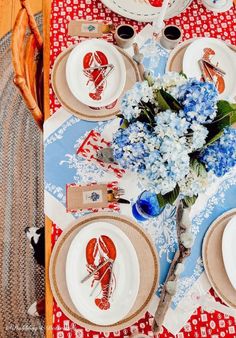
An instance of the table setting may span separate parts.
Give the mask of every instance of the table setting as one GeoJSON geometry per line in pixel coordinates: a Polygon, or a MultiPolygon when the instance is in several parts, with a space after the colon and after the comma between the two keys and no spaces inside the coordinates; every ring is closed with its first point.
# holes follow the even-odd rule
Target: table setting
{"type": "Polygon", "coordinates": [[[236,225],[236,148],[235,144],[236,100],[236,57],[235,6],[232,1],[190,0],[136,0],[66,1],[53,0],[51,6],[50,33],[50,117],[44,122],[44,143],[45,213],[52,222],[48,272],[53,301],[49,321],[52,325],[51,337],[68,337],[234,337],[236,333],[236,279],[234,242],[236,225]]]}

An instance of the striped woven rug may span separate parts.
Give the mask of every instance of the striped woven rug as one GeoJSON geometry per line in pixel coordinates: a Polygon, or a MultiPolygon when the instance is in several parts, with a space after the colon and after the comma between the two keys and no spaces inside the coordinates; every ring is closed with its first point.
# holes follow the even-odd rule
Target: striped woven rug
{"type": "MultiPolygon", "coordinates": [[[[27,310],[34,301],[44,296],[44,270],[35,263],[29,243],[24,232],[25,226],[36,226],[40,227],[44,225],[43,206],[43,159],[42,136],[30,113],[25,107],[17,88],[13,85],[13,71],[11,63],[11,33],[7,33],[0,41],[0,274],[0,338],[13,338],[17,337],[28,338],[39,338],[44,337],[44,321],[36,318],[31,317],[27,314],[27,310]]],[[[36,18],[39,25],[42,29],[42,15],[38,14],[36,18]]]]}

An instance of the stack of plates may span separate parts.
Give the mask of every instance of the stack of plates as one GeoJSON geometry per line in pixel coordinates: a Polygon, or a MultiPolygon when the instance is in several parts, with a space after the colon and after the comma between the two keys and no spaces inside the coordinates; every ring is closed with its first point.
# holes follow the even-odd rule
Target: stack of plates
{"type": "Polygon", "coordinates": [[[202,253],[204,265],[208,278],[215,291],[224,303],[236,309],[236,248],[235,244],[236,236],[236,209],[232,209],[222,215],[213,222],[205,236],[203,244],[202,253]]]}
{"type": "Polygon", "coordinates": [[[90,39],[69,48],[62,52],[57,58],[54,64],[51,78],[53,89],[58,100],[65,109],[75,115],[84,120],[98,121],[108,120],[115,117],[119,113],[120,101],[120,97],[136,83],[140,78],[139,72],[135,63],[129,55],[119,48],[103,40],[95,39],[90,39]],[[105,69],[104,75],[97,74],[98,70],[92,71],[93,70],[86,71],[86,68],[104,66],[104,68],[100,68],[99,72],[105,69]],[[95,93],[99,94],[95,95],[96,99],[91,96],[95,93]],[[112,65],[112,71],[109,65],[112,65]],[[102,88],[99,95],[100,88],[102,88]],[[96,84],[98,89],[96,90],[96,84]]]}
{"type": "Polygon", "coordinates": [[[64,314],[74,322],[89,329],[97,331],[113,331],[120,330],[132,324],[142,317],[147,310],[149,304],[157,289],[159,277],[159,264],[155,247],[147,234],[131,219],[110,212],[108,213],[98,213],[83,217],[62,234],[54,247],[51,257],[49,271],[50,282],[53,295],[64,314]],[[109,290],[107,286],[108,278],[107,272],[100,273],[100,276],[95,274],[84,282],[80,282],[100,264],[99,255],[114,259],[109,290]],[[97,279],[103,279],[103,284],[97,279]],[[110,296],[107,298],[108,291],[110,296]]]}
{"type": "Polygon", "coordinates": [[[219,94],[220,99],[235,101],[236,89],[236,78],[234,74],[236,73],[236,48],[231,45],[227,45],[222,40],[211,38],[199,38],[187,40],[177,46],[170,54],[166,67],[166,71],[184,72],[189,77],[195,77],[200,80],[202,76],[198,61],[205,56],[212,64],[216,65],[225,72],[223,79],[217,74],[213,77],[217,86],[220,81],[224,83],[224,90],[219,94]]]}

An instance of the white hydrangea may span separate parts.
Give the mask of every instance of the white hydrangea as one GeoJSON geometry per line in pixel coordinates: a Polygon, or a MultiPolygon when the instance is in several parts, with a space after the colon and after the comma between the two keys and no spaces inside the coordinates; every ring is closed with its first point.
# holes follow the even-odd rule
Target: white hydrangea
{"type": "Polygon", "coordinates": [[[189,146],[191,151],[195,151],[202,148],[206,142],[206,140],[208,133],[208,129],[202,125],[201,125],[197,123],[192,123],[190,129],[191,127],[192,133],[191,132],[189,136],[188,139],[189,146]]]}
{"type": "Polygon", "coordinates": [[[175,97],[176,97],[176,93],[178,93],[178,87],[181,85],[185,84],[187,81],[187,79],[182,75],[176,72],[169,72],[159,77],[157,77],[154,82],[153,89],[158,90],[162,88],[167,91],[172,95],[175,97]]]}
{"type": "Polygon", "coordinates": [[[192,197],[204,192],[209,184],[209,175],[202,176],[198,176],[196,172],[192,170],[190,170],[189,174],[183,179],[179,181],[178,186],[179,184],[180,192],[185,196],[192,197]]]}

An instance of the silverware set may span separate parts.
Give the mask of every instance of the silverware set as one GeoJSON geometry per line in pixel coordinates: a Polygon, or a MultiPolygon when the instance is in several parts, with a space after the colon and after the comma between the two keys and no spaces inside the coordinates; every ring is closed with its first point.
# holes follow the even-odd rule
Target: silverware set
{"type": "Polygon", "coordinates": [[[92,291],[89,296],[91,297],[97,289],[101,281],[104,277],[106,273],[107,273],[109,269],[111,270],[110,275],[110,279],[108,287],[108,298],[109,298],[111,290],[111,284],[112,274],[113,270],[114,260],[110,259],[107,259],[102,263],[93,271],[86,276],[81,280],[81,283],[83,283],[88,280],[93,276],[103,267],[107,264],[109,264],[107,268],[104,272],[100,279],[97,282],[92,290],[92,291]]]}
{"type": "Polygon", "coordinates": [[[110,189],[111,190],[108,190],[107,194],[108,202],[114,202],[126,204],[130,204],[131,203],[127,200],[123,198],[120,197],[123,196],[125,192],[125,190],[123,189],[114,190],[110,189]]]}
{"type": "Polygon", "coordinates": [[[214,72],[224,77],[225,74],[226,76],[226,73],[221,69],[217,66],[211,63],[210,61],[203,58],[198,61],[199,62],[199,66],[201,70],[203,78],[205,82],[209,81],[215,84],[215,81],[210,70],[214,70],[214,72]]]}
{"type": "Polygon", "coordinates": [[[114,68],[115,68],[113,64],[106,64],[108,65],[103,65],[86,68],[83,71],[84,75],[88,77],[90,77],[92,71],[97,70],[99,70],[99,72],[97,76],[93,82],[93,85],[88,89],[93,90],[95,90],[105,82],[109,75],[113,72],[114,68]],[[97,81],[100,76],[104,77],[103,78],[101,81],[96,84],[97,81]]]}

